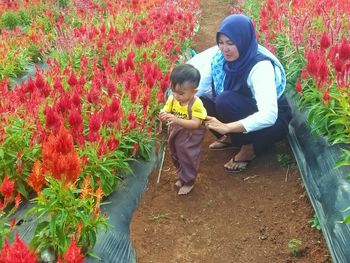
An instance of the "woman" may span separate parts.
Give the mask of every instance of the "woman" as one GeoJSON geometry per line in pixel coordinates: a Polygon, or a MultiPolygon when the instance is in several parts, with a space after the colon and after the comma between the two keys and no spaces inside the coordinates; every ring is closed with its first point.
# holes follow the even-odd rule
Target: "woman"
{"type": "Polygon", "coordinates": [[[210,145],[210,149],[224,149],[228,146],[241,149],[236,155],[224,165],[227,172],[239,172],[245,169],[251,160],[259,154],[273,145],[273,143],[284,138],[288,131],[288,124],[291,118],[291,112],[287,102],[282,94],[283,90],[276,88],[274,61],[269,57],[264,55],[259,52],[254,26],[249,18],[243,15],[230,15],[223,20],[217,32],[216,39],[220,51],[212,59],[211,71],[213,79],[213,98],[201,97],[209,115],[206,121],[206,126],[219,138],[224,135],[220,140],[210,145]]]}

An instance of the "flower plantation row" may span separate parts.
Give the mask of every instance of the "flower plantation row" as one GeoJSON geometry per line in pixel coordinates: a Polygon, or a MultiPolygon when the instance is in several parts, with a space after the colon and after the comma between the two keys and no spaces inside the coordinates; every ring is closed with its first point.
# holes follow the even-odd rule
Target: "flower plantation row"
{"type": "MultiPolygon", "coordinates": [[[[147,159],[151,153],[157,127],[157,112],[169,82],[169,71],[189,46],[197,20],[199,1],[181,0],[174,1],[160,0],[147,1],[143,0],[120,1],[102,0],[49,1],[35,0],[1,1],[0,6],[0,111],[0,221],[0,245],[3,249],[0,255],[0,263],[3,257],[11,258],[11,247],[7,241],[3,244],[3,238],[11,238],[17,219],[9,223],[8,219],[18,207],[21,199],[28,199],[34,195],[34,207],[28,212],[28,216],[38,216],[38,225],[30,245],[38,252],[51,248],[63,260],[69,261],[69,256],[62,258],[70,243],[83,248],[82,253],[90,252],[96,240],[97,229],[108,226],[105,217],[98,212],[103,198],[115,190],[121,178],[130,170],[129,161],[138,158],[147,159]],[[36,69],[31,77],[25,71],[31,66],[36,69]],[[21,82],[20,77],[27,80],[21,82]]],[[[16,242],[22,242],[17,237],[16,242]]]]}
{"type": "Polygon", "coordinates": [[[307,120],[312,133],[326,137],[330,143],[342,143],[344,153],[337,166],[350,166],[350,59],[350,2],[345,0],[332,0],[282,1],[268,0],[263,2],[257,1],[247,1],[241,6],[254,17],[260,32],[260,38],[263,44],[273,50],[282,61],[285,67],[290,88],[295,88],[301,109],[307,110],[307,120]]]}

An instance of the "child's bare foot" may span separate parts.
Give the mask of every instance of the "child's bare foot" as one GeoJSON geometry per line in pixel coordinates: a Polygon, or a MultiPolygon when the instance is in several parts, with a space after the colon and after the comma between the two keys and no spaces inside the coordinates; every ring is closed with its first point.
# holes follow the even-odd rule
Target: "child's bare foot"
{"type": "Polygon", "coordinates": [[[184,185],[183,184],[181,180],[177,180],[175,183],[175,186],[179,188],[180,188],[184,185]]]}
{"type": "Polygon", "coordinates": [[[195,185],[184,185],[179,189],[178,194],[179,195],[185,195],[189,193],[190,193],[194,186],[195,185]]]}

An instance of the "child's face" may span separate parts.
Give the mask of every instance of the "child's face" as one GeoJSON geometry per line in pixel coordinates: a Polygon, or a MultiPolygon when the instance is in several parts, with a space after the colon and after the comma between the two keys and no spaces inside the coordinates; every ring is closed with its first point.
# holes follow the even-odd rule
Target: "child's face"
{"type": "Polygon", "coordinates": [[[174,98],[182,104],[185,104],[189,102],[194,96],[197,90],[195,86],[193,86],[193,84],[185,82],[181,85],[176,85],[176,86],[172,88],[172,93],[173,91],[174,98]]]}

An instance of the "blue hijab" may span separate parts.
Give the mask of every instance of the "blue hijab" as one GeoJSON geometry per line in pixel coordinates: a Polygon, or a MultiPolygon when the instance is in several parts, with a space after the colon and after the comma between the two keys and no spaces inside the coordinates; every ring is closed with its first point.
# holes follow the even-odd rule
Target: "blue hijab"
{"type": "Polygon", "coordinates": [[[224,90],[237,90],[243,85],[246,80],[251,69],[257,61],[255,59],[258,53],[258,43],[256,39],[255,29],[251,21],[247,16],[240,14],[234,14],[225,18],[222,22],[218,30],[216,36],[216,40],[218,44],[219,35],[223,34],[229,38],[236,46],[238,50],[239,54],[239,58],[236,60],[231,62],[225,61],[223,65],[223,68],[226,75],[224,83],[224,90]]]}

